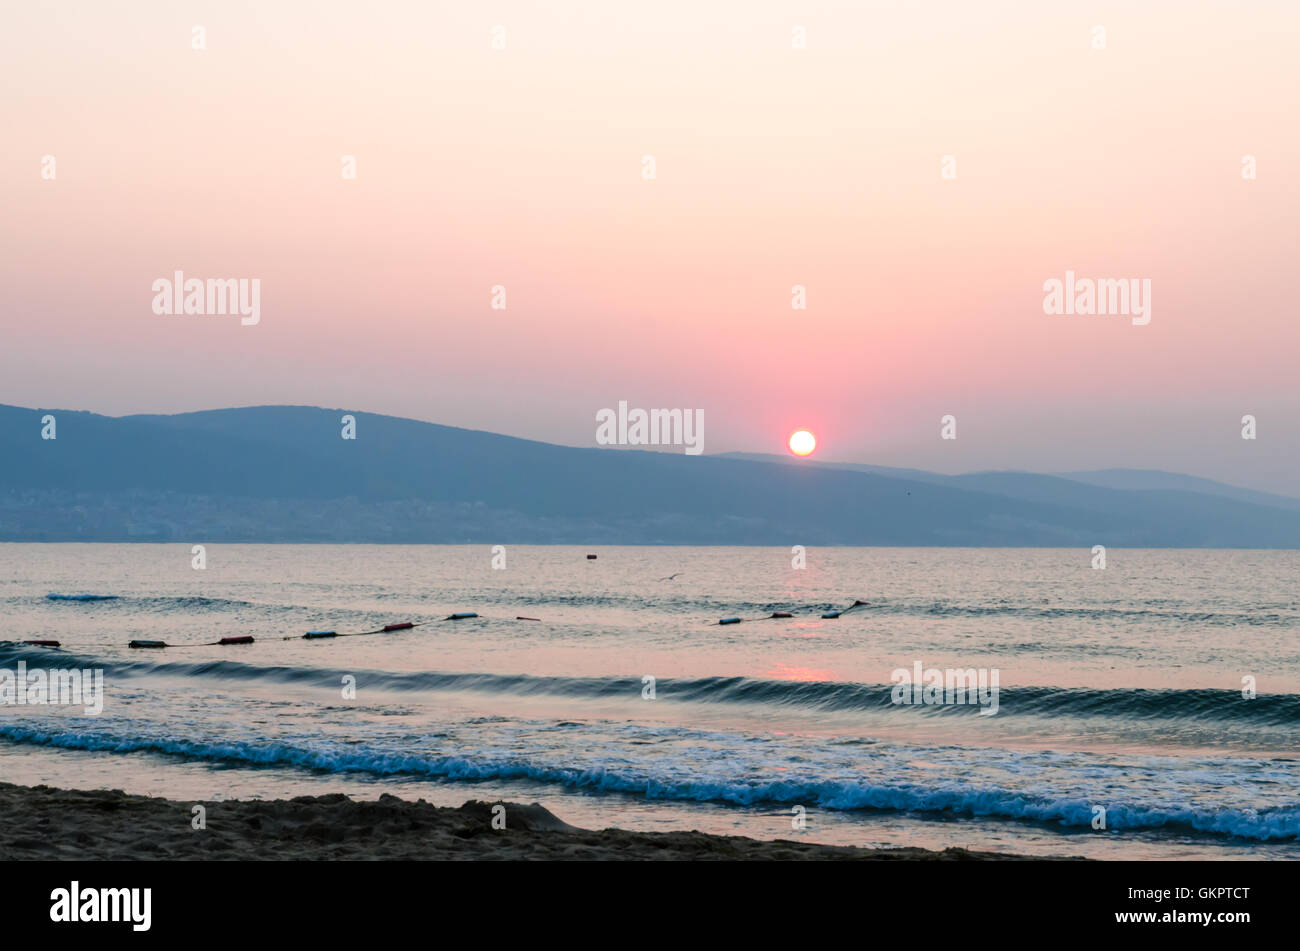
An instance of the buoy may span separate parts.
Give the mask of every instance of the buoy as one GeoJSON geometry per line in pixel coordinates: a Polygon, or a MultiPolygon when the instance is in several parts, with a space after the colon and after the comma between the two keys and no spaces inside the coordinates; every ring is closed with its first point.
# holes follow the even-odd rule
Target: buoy
{"type": "Polygon", "coordinates": [[[304,639],[308,639],[329,638],[338,636],[336,631],[312,631],[306,632],[303,636],[304,639]]]}
{"type": "Polygon", "coordinates": [[[26,640],[21,643],[26,645],[48,647],[59,647],[61,643],[57,640],[26,640]]]}
{"type": "Polygon", "coordinates": [[[459,613],[454,613],[448,616],[447,620],[454,620],[476,618],[480,615],[474,612],[461,612],[459,613]]]}
{"type": "Polygon", "coordinates": [[[165,641],[159,640],[131,640],[128,645],[131,648],[164,648],[168,646],[165,641]]]}
{"type": "Polygon", "coordinates": [[[718,624],[725,625],[739,623],[743,620],[739,617],[727,617],[719,620],[718,624]]]}
{"type": "Polygon", "coordinates": [[[235,636],[222,638],[218,641],[218,645],[226,645],[249,644],[254,643],[254,638],[251,636],[235,636]]]}
{"type": "Polygon", "coordinates": [[[792,618],[793,614],[789,612],[774,612],[769,616],[772,618],[792,618]]]}
{"type": "Polygon", "coordinates": [[[382,629],[383,632],[387,632],[401,630],[410,629],[415,625],[411,622],[403,622],[399,623],[385,625],[382,629]]]}
{"type": "Polygon", "coordinates": [[[540,619],[531,617],[517,616],[515,620],[537,621],[540,621],[540,619]]]}
{"type": "Polygon", "coordinates": [[[838,611],[832,611],[821,615],[821,619],[834,619],[840,617],[842,612],[838,611]]]}
{"type": "Polygon", "coordinates": [[[587,560],[597,560],[597,555],[593,554],[587,554],[586,557],[587,560]]]}

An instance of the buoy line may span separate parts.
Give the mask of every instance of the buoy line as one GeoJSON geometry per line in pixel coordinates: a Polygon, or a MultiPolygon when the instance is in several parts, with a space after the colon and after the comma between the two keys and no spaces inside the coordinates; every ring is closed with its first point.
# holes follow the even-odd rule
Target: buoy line
{"type": "MultiPolygon", "coordinates": [[[[173,644],[157,639],[132,639],[126,646],[132,649],[177,649],[222,646],[250,645],[259,642],[282,642],[294,640],[312,640],[374,635],[397,632],[437,623],[472,619],[508,620],[504,618],[490,618],[474,612],[453,612],[444,618],[415,622],[407,621],[387,624],[375,630],[341,633],[331,630],[312,630],[300,635],[290,635],[278,637],[255,637],[251,635],[226,636],[215,641],[192,644],[173,644]]],[[[723,626],[747,622],[777,619],[793,619],[799,615],[786,611],[776,611],[756,618],[724,617],[714,623],[723,626]]],[[[869,602],[858,599],[849,607],[820,614],[820,619],[835,619],[857,608],[870,606],[869,602]]],[[[61,648],[61,642],[54,639],[29,639],[19,642],[24,645],[51,648],[61,648]]],[[[75,596],[78,601],[115,599],[116,596],[83,596],[75,596]]],[[[516,616],[515,621],[540,621],[540,617],[516,616]]],[[[108,648],[116,645],[100,644],[96,645],[78,645],[82,648],[108,648]]],[[[52,600],[74,600],[74,598],[49,595],[52,600]]]]}
{"type": "MultiPolygon", "coordinates": [[[[791,612],[775,611],[770,614],[755,618],[725,617],[718,620],[715,625],[730,625],[740,623],[776,619],[789,619],[797,616],[791,612]]],[[[854,603],[845,609],[829,611],[820,615],[820,619],[835,619],[859,607],[870,606],[869,602],[857,598],[854,603]]]]}
{"type": "MultiPolygon", "coordinates": [[[[216,641],[193,644],[172,644],[162,640],[146,639],[133,639],[126,645],[133,649],[176,649],[219,646],[247,645],[262,641],[281,642],[293,640],[310,640],[370,635],[403,631],[435,623],[479,618],[483,616],[475,612],[456,612],[444,618],[415,622],[410,621],[387,624],[380,628],[368,631],[339,633],[331,630],[313,630],[300,635],[255,638],[252,634],[223,637],[216,641]]],[[[62,646],[60,641],[49,639],[31,639],[21,641],[22,645],[57,648],[62,646]]],[[[76,645],[80,648],[102,648],[116,646],[107,644],[92,645],[76,645]]],[[[541,619],[521,616],[516,616],[515,620],[536,621],[541,619]]]]}

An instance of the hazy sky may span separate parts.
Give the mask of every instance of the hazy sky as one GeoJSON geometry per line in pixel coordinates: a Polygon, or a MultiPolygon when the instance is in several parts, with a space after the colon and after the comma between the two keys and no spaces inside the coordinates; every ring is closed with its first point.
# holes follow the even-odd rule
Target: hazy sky
{"type": "Polygon", "coordinates": [[[312,404],[399,415],[577,445],[594,445],[596,410],[617,405],[703,409],[706,451],[780,451],[793,428],[814,430],[820,458],[940,469],[1158,467],[1300,493],[1300,308],[1294,287],[1300,220],[1300,3],[937,3],[600,2],[572,3],[98,2],[7,5],[0,30],[0,290],[0,402],[124,414],[272,403],[312,404]],[[260,279],[261,319],[155,316],[152,283],[180,268],[190,277],[260,279]],[[1080,277],[1150,279],[1151,318],[1045,315],[1043,283],[1071,269],[1080,277]],[[957,417],[957,440],[939,439],[942,415],[957,417]],[[1242,415],[1258,418],[1258,439],[1240,439],[1242,415]],[[506,310],[491,309],[492,285],[506,286],[506,310]],[[792,310],[792,286],[806,286],[807,310],[792,310]],[[356,180],[342,177],[342,156],[356,156],[356,180]],[[941,177],[943,156],[955,157],[956,179],[941,177]],[[1257,179],[1242,178],[1245,155],[1255,156],[1257,179]],[[197,24],[208,48],[191,48],[197,24]]]}

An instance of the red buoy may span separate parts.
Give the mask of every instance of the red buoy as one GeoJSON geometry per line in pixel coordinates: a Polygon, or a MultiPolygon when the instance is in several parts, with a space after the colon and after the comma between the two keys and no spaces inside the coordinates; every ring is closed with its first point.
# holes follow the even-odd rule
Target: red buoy
{"type": "Polygon", "coordinates": [[[253,636],[235,636],[233,637],[226,637],[219,640],[217,644],[222,645],[250,644],[255,642],[253,636]]]}
{"type": "Polygon", "coordinates": [[[409,629],[415,625],[411,622],[402,622],[400,623],[385,625],[382,630],[386,632],[409,629]]]}

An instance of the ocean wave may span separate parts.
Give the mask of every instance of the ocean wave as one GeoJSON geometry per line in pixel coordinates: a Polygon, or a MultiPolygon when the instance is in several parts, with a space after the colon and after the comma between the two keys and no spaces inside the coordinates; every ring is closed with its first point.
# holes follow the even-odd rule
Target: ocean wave
{"type": "MultiPolygon", "coordinates": [[[[1264,725],[1300,725],[1300,694],[1264,694],[1245,700],[1240,691],[1212,689],[1104,689],[1045,686],[999,687],[997,716],[1072,717],[1110,717],[1131,720],[1179,719],[1213,722],[1226,721],[1264,725]]],[[[742,677],[707,677],[686,679],[661,678],[656,681],[657,699],[692,703],[749,704],[829,711],[887,711],[891,709],[930,715],[976,715],[981,708],[975,703],[919,705],[894,704],[892,685],[818,681],[795,681],[742,677]]],[[[475,691],[521,696],[536,695],[597,699],[639,696],[643,685],[639,677],[575,677],[485,673],[357,671],[358,682],[368,687],[400,691],[475,691]]],[[[23,659],[29,666],[49,664],[52,655],[83,667],[91,665],[133,676],[161,675],[336,686],[336,670],[299,666],[262,666],[227,660],[199,661],[106,661],[0,641],[0,666],[10,666],[23,659]]]]}
{"type": "Polygon", "coordinates": [[[1038,620],[1122,621],[1135,622],[1167,622],[1231,627],[1250,626],[1269,626],[1300,627],[1300,618],[1294,613],[1251,611],[1217,611],[1161,609],[1152,607],[1070,606],[1035,605],[1020,603],[973,604],[936,601],[898,601],[882,600],[869,602],[857,608],[854,613],[946,618],[951,617],[1014,617],[1038,620]]]}
{"type": "Polygon", "coordinates": [[[305,607],[260,603],[234,599],[199,596],[136,596],[109,594],[60,594],[53,593],[45,595],[44,600],[65,602],[88,603],[113,602],[113,608],[159,612],[179,611],[216,611],[232,609],[261,608],[276,610],[311,610],[305,607]]]}
{"type": "MultiPolygon", "coordinates": [[[[13,742],[76,750],[159,754],[224,765],[287,767],[332,773],[363,773],[379,776],[406,775],[448,781],[469,782],[523,780],[559,785],[576,791],[621,793],[649,798],[754,807],[795,804],[834,811],[883,811],[915,814],[938,820],[989,818],[1029,821],[1082,830],[1092,827],[1095,806],[1091,799],[1036,794],[994,786],[944,781],[927,784],[900,782],[895,784],[785,775],[779,779],[757,776],[743,779],[702,776],[688,779],[657,775],[635,767],[567,768],[521,756],[436,755],[326,746],[314,748],[282,742],[209,741],[128,736],[11,724],[0,726],[0,737],[13,742]]],[[[1107,829],[1114,831],[1158,830],[1269,841],[1300,840],[1300,807],[1276,807],[1257,809],[1229,807],[1203,809],[1136,802],[1106,802],[1107,829]]]]}

